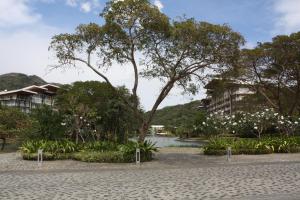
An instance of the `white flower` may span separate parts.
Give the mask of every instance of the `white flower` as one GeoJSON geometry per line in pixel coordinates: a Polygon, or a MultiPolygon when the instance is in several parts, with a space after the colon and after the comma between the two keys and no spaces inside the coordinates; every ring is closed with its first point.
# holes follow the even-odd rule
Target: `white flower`
{"type": "Polygon", "coordinates": [[[297,121],[294,122],[297,126],[298,122],[297,121]]]}
{"type": "Polygon", "coordinates": [[[234,121],[233,126],[236,126],[238,124],[235,122],[234,121]]]}
{"type": "Polygon", "coordinates": [[[201,123],[204,125],[207,123],[203,122],[201,123]]]}
{"type": "Polygon", "coordinates": [[[253,128],[256,130],[259,128],[256,126],[253,128]]]}
{"type": "Polygon", "coordinates": [[[270,109],[266,109],[264,110],[268,112],[269,110],[270,109]]]}
{"type": "Polygon", "coordinates": [[[281,116],[282,121],[284,118],[284,116],[281,116]]]}

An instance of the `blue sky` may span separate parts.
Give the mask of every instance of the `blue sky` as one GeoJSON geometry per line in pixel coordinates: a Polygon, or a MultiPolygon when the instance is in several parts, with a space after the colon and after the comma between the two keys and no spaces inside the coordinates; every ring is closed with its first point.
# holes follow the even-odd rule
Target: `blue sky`
{"type": "MultiPolygon", "coordinates": [[[[69,83],[78,80],[100,80],[97,76],[83,68],[79,70],[57,71],[49,71],[48,66],[54,63],[55,59],[47,50],[51,37],[56,34],[64,32],[72,32],[78,24],[91,22],[104,23],[99,15],[105,4],[106,0],[0,0],[0,74],[11,72],[20,72],[30,74],[36,74],[51,82],[69,83]]],[[[278,34],[288,34],[292,32],[300,31],[300,0],[152,0],[152,2],[159,7],[161,11],[173,19],[181,16],[192,17],[200,21],[206,21],[218,24],[228,24],[236,31],[240,32],[245,38],[247,42],[246,46],[250,48],[254,46],[258,42],[270,41],[272,37],[278,34]]],[[[139,91],[145,109],[149,109],[160,86],[158,82],[143,81],[139,91]]],[[[122,85],[131,86],[131,79],[132,71],[117,66],[112,70],[107,72],[116,85],[122,85]]],[[[196,96],[182,96],[179,91],[175,89],[170,96],[162,105],[163,106],[187,102],[193,99],[200,99],[204,94],[203,90],[196,96]]]]}

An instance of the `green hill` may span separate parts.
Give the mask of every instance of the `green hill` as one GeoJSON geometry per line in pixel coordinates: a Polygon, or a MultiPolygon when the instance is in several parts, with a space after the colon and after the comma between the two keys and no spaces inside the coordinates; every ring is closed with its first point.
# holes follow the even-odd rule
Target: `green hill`
{"type": "Polygon", "coordinates": [[[47,82],[43,80],[43,79],[35,75],[28,75],[20,73],[10,73],[6,74],[0,75],[0,91],[7,90],[19,89],[27,86],[34,85],[40,85],[47,84],[47,82]]]}
{"type": "Polygon", "coordinates": [[[165,107],[157,111],[151,124],[154,125],[176,126],[178,127],[182,125],[190,124],[194,121],[195,117],[200,111],[199,107],[202,103],[199,101],[193,101],[191,102],[186,104],[171,106],[165,107]]]}

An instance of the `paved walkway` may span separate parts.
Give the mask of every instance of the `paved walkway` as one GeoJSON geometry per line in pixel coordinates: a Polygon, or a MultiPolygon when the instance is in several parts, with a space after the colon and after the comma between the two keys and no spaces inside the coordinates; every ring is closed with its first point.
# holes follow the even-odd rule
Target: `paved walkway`
{"type": "Polygon", "coordinates": [[[276,200],[287,199],[300,200],[300,154],[281,154],[254,156],[234,156],[229,164],[224,157],[207,156],[199,155],[197,149],[168,148],[163,150],[155,156],[157,160],[137,166],[133,164],[105,164],[85,163],[73,161],[59,161],[45,162],[42,167],[38,168],[36,162],[21,160],[15,153],[7,154],[0,154],[0,199],[99,199],[139,199],[144,200],[151,199],[172,199],[176,200],[203,199],[247,199],[251,200],[270,199],[276,200]]]}

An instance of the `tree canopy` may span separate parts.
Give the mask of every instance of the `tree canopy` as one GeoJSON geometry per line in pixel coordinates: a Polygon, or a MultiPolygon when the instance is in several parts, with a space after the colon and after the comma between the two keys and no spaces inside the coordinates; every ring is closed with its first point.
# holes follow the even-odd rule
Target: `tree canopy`
{"type": "Polygon", "coordinates": [[[239,65],[236,66],[236,72],[238,72],[235,77],[252,84],[254,89],[262,96],[264,97],[268,105],[272,107],[282,114],[289,115],[299,114],[300,112],[300,61],[300,32],[289,35],[280,35],[273,38],[272,42],[261,43],[253,49],[244,49],[242,52],[239,65]]]}
{"type": "Polygon", "coordinates": [[[79,138],[83,141],[94,139],[96,140],[100,139],[105,140],[117,140],[120,142],[124,142],[125,138],[125,133],[129,132],[132,133],[137,129],[138,124],[135,119],[132,110],[130,110],[122,100],[122,98],[126,99],[130,102],[130,95],[127,89],[123,87],[112,89],[108,84],[95,81],[88,81],[86,82],[76,82],[71,85],[66,85],[61,88],[58,93],[56,103],[58,109],[64,117],[64,124],[70,129],[69,133],[71,137],[75,137],[78,142],[79,138]]]}
{"type": "Polygon", "coordinates": [[[114,63],[123,64],[127,63],[131,66],[134,73],[131,93],[133,101],[129,102],[124,99],[123,100],[134,112],[139,118],[141,122],[140,133],[140,140],[143,140],[150,123],[159,105],[167,96],[174,87],[181,87],[183,91],[195,93],[200,82],[210,74],[213,74],[229,67],[235,62],[239,54],[239,47],[245,41],[239,33],[235,32],[227,25],[216,25],[205,22],[200,22],[194,19],[171,20],[156,7],[147,0],[125,0],[123,1],[109,1],[101,14],[105,21],[103,25],[92,23],[78,26],[75,33],[71,34],[61,34],[54,36],[50,45],[50,49],[55,52],[58,61],[57,68],[75,66],[79,63],[83,63],[87,67],[95,72],[113,88],[114,87],[105,73],[104,67],[109,68],[114,63]],[[138,96],[137,92],[140,77],[145,77],[149,79],[157,79],[161,80],[163,84],[154,103],[149,115],[145,118],[139,114],[138,96]]]}

